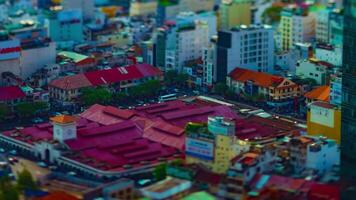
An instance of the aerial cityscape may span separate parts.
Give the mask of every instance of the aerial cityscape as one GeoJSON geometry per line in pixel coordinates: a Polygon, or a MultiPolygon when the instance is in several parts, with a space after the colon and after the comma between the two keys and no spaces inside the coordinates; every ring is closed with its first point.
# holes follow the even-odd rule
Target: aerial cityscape
{"type": "Polygon", "coordinates": [[[0,200],[356,200],[356,0],[0,0],[0,200]]]}

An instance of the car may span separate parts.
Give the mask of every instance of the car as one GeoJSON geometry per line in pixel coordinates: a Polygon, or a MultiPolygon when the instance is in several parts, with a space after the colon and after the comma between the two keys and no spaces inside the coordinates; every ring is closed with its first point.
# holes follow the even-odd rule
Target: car
{"type": "Polygon", "coordinates": [[[141,179],[139,180],[138,180],[137,184],[141,187],[147,186],[148,185],[152,183],[153,181],[150,179],[141,179]]]}
{"type": "Polygon", "coordinates": [[[48,166],[45,162],[39,161],[41,162],[37,162],[37,164],[38,166],[43,168],[47,168],[48,166]]]}
{"type": "Polygon", "coordinates": [[[49,166],[48,168],[53,171],[58,169],[58,167],[53,165],[49,166]]]}
{"type": "Polygon", "coordinates": [[[14,162],[17,163],[18,161],[19,160],[15,157],[11,157],[14,162]]]}
{"type": "Polygon", "coordinates": [[[14,157],[10,157],[9,156],[8,161],[11,165],[13,165],[17,162],[19,161],[14,157]]]}
{"type": "Polygon", "coordinates": [[[72,176],[76,176],[78,174],[75,172],[71,171],[67,173],[67,175],[72,176]]]}
{"type": "Polygon", "coordinates": [[[67,111],[63,111],[62,114],[65,115],[69,115],[71,114],[67,111]]]}
{"type": "Polygon", "coordinates": [[[17,151],[15,150],[10,150],[9,153],[11,155],[17,155],[17,151]]]}
{"type": "Polygon", "coordinates": [[[30,121],[34,123],[36,124],[41,123],[44,121],[44,120],[38,117],[35,118],[30,121]]]}

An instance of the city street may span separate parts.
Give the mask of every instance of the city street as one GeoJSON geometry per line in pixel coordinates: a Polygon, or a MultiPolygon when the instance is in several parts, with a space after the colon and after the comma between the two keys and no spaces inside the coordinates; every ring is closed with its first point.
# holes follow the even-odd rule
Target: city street
{"type": "Polygon", "coordinates": [[[18,173],[19,173],[25,168],[31,173],[35,180],[38,180],[45,176],[49,174],[50,172],[49,170],[45,168],[39,167],[36,163],[26,159],[17,157],[18,161],[19,162],[12,164],[14,165],[10,165],[14,175],[17,177],[18,173]]]}

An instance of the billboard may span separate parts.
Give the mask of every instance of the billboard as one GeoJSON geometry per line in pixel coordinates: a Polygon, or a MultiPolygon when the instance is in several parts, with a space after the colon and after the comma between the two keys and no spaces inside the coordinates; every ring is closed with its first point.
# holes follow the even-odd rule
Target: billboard
{"type": "Polygon", "coordinates": [[[314,123],[326,126],[332,128],[334,128],[334,110],[318,106],[314,105],[311,105],[310,110],[310,121],[314,123]]]}
{"type": "Polygon", "coordinates": [[[196,157],[202,159],[209,160],[213,160],[214,158],[214,144],[211,142],[204,141],[190,138],[187,138],[186,141],[186,155],[193,156],[191,157],[196,157]]]}
{"type": "Polygon", "coordinates": [[[21,48],[20,45],[20,41],[18,40],[9,40],[7,41],[1,41],[0,44],[0,60],[4,60],[15,59],[20,57],[21,48]]]}

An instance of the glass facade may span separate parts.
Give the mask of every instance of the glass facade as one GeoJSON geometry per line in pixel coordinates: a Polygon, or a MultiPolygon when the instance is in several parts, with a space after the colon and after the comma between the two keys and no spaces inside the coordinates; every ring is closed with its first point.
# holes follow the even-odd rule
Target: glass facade
{"type": "Polygon", "coordinates": [[[344,15],[343,60],[342,93],[342,125],[341,146],[342,160],[341,167],[342,177],[345,183],[344,191],[342,191],[342,199],[354,199],[356,195],[356,189],[351,185],[356,185],[356,0],[344,0],[344,15]]]}

